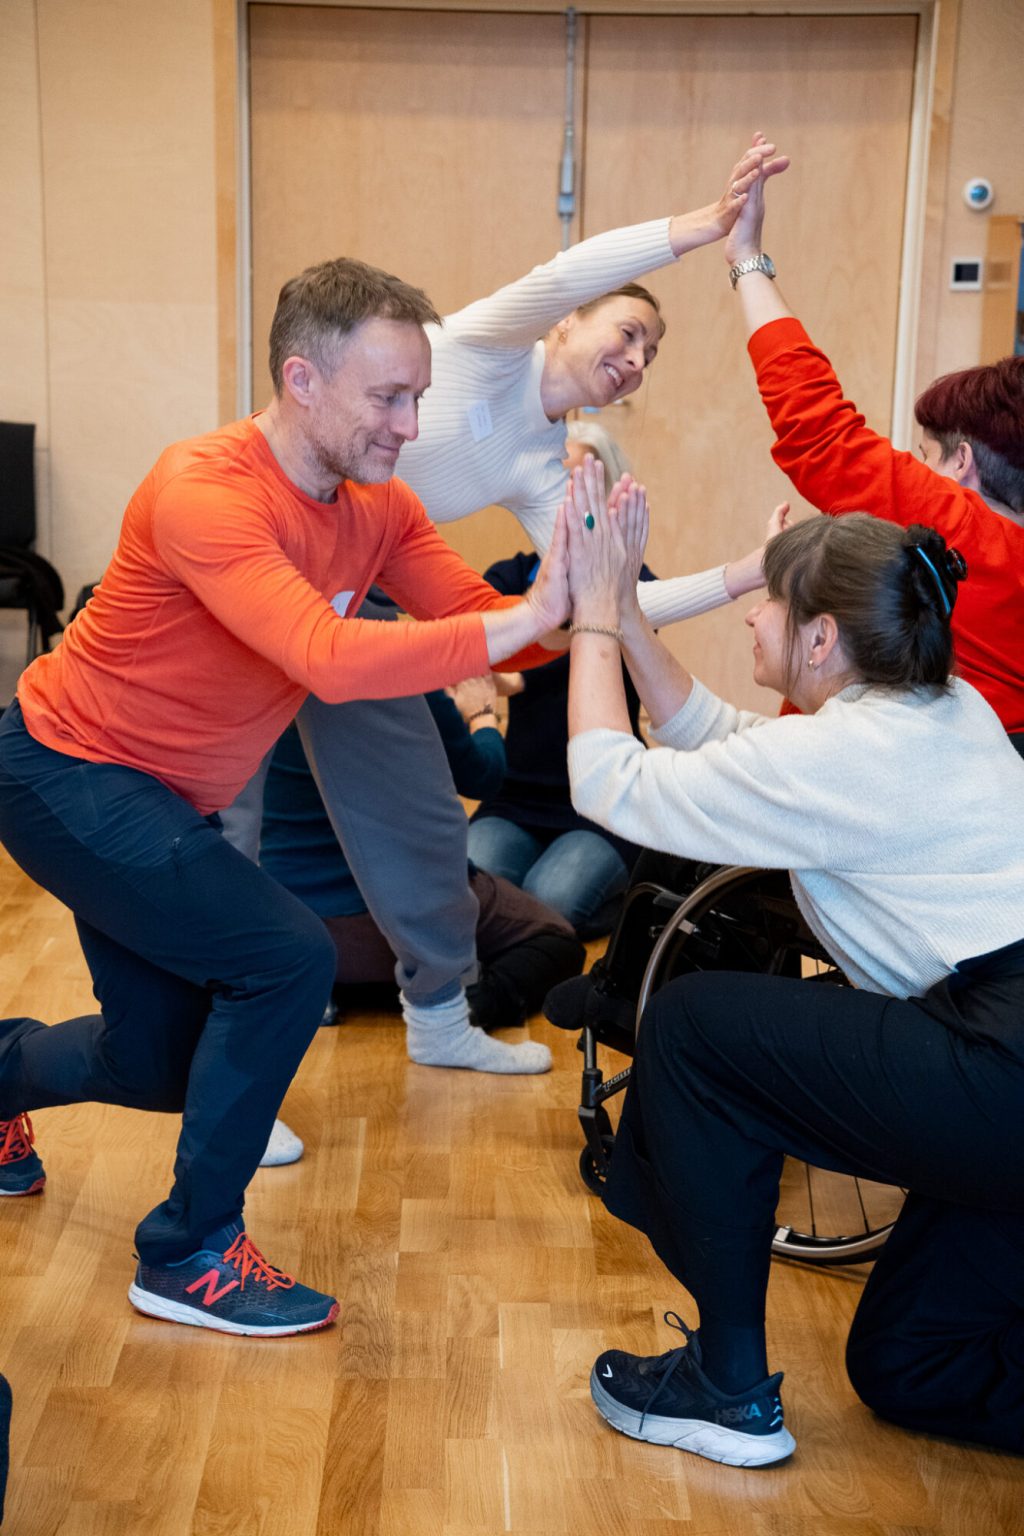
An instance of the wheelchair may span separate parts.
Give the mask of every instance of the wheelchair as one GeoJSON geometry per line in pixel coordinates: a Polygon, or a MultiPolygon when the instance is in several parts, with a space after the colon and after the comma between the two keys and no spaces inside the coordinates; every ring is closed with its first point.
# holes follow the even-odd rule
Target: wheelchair
{"type": "MultiPolygon", "coordinates": [[[[587,976],[566,984],[577,1000],[575,1024],[556,1006],[547,1016],[563,1028],[583,1027],[578,1046],[584,1059],[579,1117],[585,1144],[580,1157],[580,1175],[591,1192],[601,1193],[614,1141],[614,1129],[606,1105],[626,1087],[632,1069],[627,1066],[606,1079],[599,1063],[599,1046],[632,1056],[641,1017],[652,994],[675,977],[695,971],[726,970],[801,978],[809,985],[847,985],[844,977],[810,930],[797,906],[786,873],[746,867],[717,867],[645,854],[640,861],[672,884],[643,878],[629,888],[606,955],[587,976]]],[[[818,1266],[854,1265],[875,1259],[899,1215],[904,1192],[892,1187],[826,1171],[786,1159],[772,1247],[776,1255],[818,1266]]]]}

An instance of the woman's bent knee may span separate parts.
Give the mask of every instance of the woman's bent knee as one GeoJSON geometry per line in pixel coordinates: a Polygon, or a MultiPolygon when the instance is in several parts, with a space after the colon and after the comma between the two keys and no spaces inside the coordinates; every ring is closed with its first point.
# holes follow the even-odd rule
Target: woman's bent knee
{"type": "Polygon", "coordinates": [[[642,1045],[645,1054],[669,1055],[699,1061],[709,1034],[705,1026],[710,1019],[712,1037],[717,1009],[717,988],[721,980],[712,973],[693,973],[675,979],[657,992],[644,1011],[638,1036],[638,1054],[642,1045]]]}

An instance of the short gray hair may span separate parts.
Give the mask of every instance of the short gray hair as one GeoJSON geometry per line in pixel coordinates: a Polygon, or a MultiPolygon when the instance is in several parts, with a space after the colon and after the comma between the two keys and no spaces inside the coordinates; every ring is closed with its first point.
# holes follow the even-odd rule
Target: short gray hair
{"type": "Polygon", "coordinates": [[[328,375],[335,370],[338,343],[366,319],[379,318],[417,324],[440,323],[440,317],[424,292],[392,275],[353,258],[340,257],[308,268],[282,286],[270,331],[269,364],[275,393],[280,397],[283,387],[283,365],[289,356],[303,356],[328,375]]]}

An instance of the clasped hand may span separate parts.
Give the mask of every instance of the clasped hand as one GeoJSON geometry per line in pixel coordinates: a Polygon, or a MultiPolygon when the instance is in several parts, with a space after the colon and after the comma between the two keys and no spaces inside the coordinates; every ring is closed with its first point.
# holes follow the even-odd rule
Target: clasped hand
{"type": "Polygon", "coordinates": [[[622,476],[606,499],[603,467],[589,454],[570,477],[564,509],[568,551],[568,584],[573,622],[619,628],[639,611],[636,591],[648,536],[649,516],[645,489],[628,474],[622,476]]]}

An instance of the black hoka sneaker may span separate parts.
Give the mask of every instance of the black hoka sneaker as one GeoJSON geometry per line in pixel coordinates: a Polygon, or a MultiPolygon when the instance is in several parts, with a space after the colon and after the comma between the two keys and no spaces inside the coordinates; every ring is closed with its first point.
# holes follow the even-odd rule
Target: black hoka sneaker
{"type": "Polygon", "coordinates": [[[275,1337],[324,1328],[336,1318],[340,1306],[334,1298],[299,1284],[296,1280],[268,1263],[244,1232],[239,1232],[224,1253],[205,1249],[178,1263],[156,1266],[139,1262],[136,1278],[128,1292],[130,1303],[139,1311],[158,1318],[239,1335],[275,1337]]]}
{"type": "Polygon", "coordinates": [[[790,1456],[796,1443],[784,1426],[779,1391],[781,1372],[739,1395],[722,1394],[703,1374],[698,1337],[673,1313],[665,1313],[665,1320],[685,1334],[688,1344],[657,1357],[639,1357],[620,1351],[610,1350],[598,1357],[591,1374],[591,1393],[598,1410],[611,1425],[628,1436],[654,1444],[676,1447],[716,1461],[737,1466],[762,1466],[790,1456]]]}
{"type": "Polygon", "coordinates": [[[23,1114],[10,1121],[0,1121],[0,1196],[24,1196],[43,1192],[46,1180],[46,1175],[41,1161],[33,1149],[34,1133],[28,1114],[23,1114]]]}

